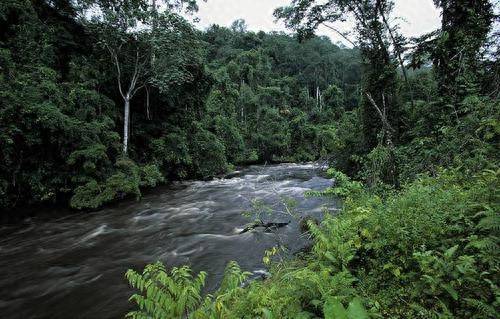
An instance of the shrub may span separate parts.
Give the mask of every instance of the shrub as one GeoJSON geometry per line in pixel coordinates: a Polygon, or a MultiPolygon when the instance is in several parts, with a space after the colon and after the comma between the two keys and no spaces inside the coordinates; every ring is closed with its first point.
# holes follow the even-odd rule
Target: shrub
{"type": "MultiPolygon", "coordinates": [[[[472,175],[486,168],[495,168],[498,161],[498,150],[497,143],[500,133],[500,109],[498,100],[471,95],[463,100],[460,107],[467,110],[467,114],[461,118],[456,125],[448,125],[439,127],[439,131],[432,134],[417,126],[412,128],[405,134],[409,141],[396,149],[399,165],[400,179],[404,181],[412,180],[419,174],[423,172],[429,172],[436,174],[439,167],[461,167],[462,173],[472,175]]],[[[429,109],[418,113],[432,112],[429,109]]]]}
{"type": "Polygon", "coordinates": [[[121,158],[115,164],[115,172],[102,183],[100,183],[93,179],[83,185],[76,188],[70,202],[71,208],[82,209],[95,209],[116,200],[131,196],[137,199],[141,197],[140,187],[153,187],[164,181],[164,179],[158,167],[154,164],[150,164],[142,167],[138,166],[135,162],[127,158],[121,158]]]}
{"type": "Polygon", "coordinates": [[[213,177],[215,175],[223,173],[227,170],[227,161],[225,155],[225,146],[214,134],[206,130],[199,125],[195,125],[195,131],[191,137],[190,146],[190,150],[194,172],[199,176],[203,178],[213,177]]]}
{"type": "Polygon", "coordinates": [[[206,273],[201,271],[196,277],[192,276],[191,268],[184,266],[179,268],[174,267],[169,273],[161,262],[146,266],[141,275],[133,270],[127,270],[126,277],[129,284],[140,292],[131,296],[129,300],[134,302],[139,309],[128,313],[125,317],[134,319],[145,318],[167,318],[171,319],[180,318],[200,319],[217,318],[224,318],[227,311],[223,303],[231,298],[241,289],[240,287],[250,273],[241,271],[237,263],[231,262],[227,266],[221,286],[215,295],[207,295],[204,299],[201,292],[205,283],[206,273]]]}
{"type": "Polygon", "coordinates": [[[328,216],[320,228],[311,225],[316,241],[314,253],[325,266],[331,267],[333,272],[347,270],[357,278],[356,288],[384,317],[405,318],[455,317],[460,318],[492,318],[499,306],[497,298],[499,291],[494,283],[498,282],[498,244],[499,232],[498,199],[498,171],[486,171],[469,182],[461,178],[461,174],[456,172],[444,172],[437,178],[424,177],[406,187],[401,193],[392,194],[383,200],[376,195],[360,194],[346,198],[344,212],[337,218],[328,216]]]}
{"type": "Polygon", "coordinates": [[[188,140],[186,132],[184,132],[178,128],[169,128],[170,132],[161,138],[153,139],[150,144],[151,152],[156,163],[169,175],[176,178],[185,178],[187,175],[187,169],[192,163],[192,158],[190,153],[188,140]]]}
{"type": "Polygon", "coordinates": [[[357,159],[363,154],[365,154],[363,132],[361,122],[361,115],[359,110],[342,113],[342,114],[339,120],[336,124],[336,132],[337,138],[331,149],[331,166],[335,167],[350,175],[359,170],[359,164],[357,159]]]}
{"type": "Polygon", "coordinates": [[[334,180],[334,186],[327,189],[323,191],[310,191],[306,192],[306,196],[337,196],[343,198],[357,194],[362,191],[363,187],[362,183],[353,180],[348,176],[342,172],[332,168],[327,170],[327,175],[334,180]]]}
{"type": "Polygon", "coordinates": [[[143,187],[154,187],[163,182],[164,182],[164,178],[158,166],[154,164],[150,164],[144,166],[140,168],[140,186],[143,187]]]}

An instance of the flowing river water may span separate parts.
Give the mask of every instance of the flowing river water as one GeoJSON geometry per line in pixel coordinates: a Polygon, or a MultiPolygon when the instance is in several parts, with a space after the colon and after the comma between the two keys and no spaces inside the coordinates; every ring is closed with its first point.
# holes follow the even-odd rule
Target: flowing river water
{"type": "Polygon", "coordinates": [[[254,273],[257,278],[265,269],[262,260],[265,250],[282,243],[291,255],[303,248],[309,240],[300,232],[298,219],[305,216],[320,218],[325,207],[331,209],[337,205],[333,199],[303,197],[306,190],[321,190],[331,185],[331,180],[325,178],[319,167],[313,164],[281,164],[277,165],[248,167],[230,177],[208,181],[190,181],[159,188],[143,197],[141,201],[125,201],[97,212],[73,214],[60,218],[31,218],[18,225],[0,227],[0,317],[12,319],[45,318],[55,319],[64,318],[122,318],[131,307],[128,298],[132,292],[123,276],[129,267],[140,271],[146,264],[160,260],[169,267],[188,264],[196,271],[204,270],[208,272],[206,290],[216,290],[227,262],[235,259],[243,269],[254,273]],[[298,205],[293,209],[299,217],[276,213],[263,217],[268,222],[292,222],[286,226],[272,231],[262,229],[240,233],[251,220],[242,213],[251,209],[253,200],[261,200],[280,211],[284,199],[295,199],[298,205]]]}

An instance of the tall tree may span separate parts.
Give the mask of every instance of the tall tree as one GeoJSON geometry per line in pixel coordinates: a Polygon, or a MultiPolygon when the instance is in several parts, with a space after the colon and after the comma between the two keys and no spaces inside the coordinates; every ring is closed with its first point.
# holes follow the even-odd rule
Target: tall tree
{"type": "Polygon", "coordinates": [[[416,39],[417,48],[413,54],[413,67],[419,67],[429,58],[433,61],[438,83],[438,90],[442,101],[436,105],[436,112],[441,124],[445,123],[452,119],[458,120],[468,111],[460,105],[462,101],[469,94],[480,93],[480,83],[485,71],[481,64],[484,59],[485,48],[494,18],[493,6],[490,0],[434,0],[435,5],[442,10],[442,21],[440,29],[416,39]]]}
{"type": "Polygon", "coordinates": [[[442,24],[439,39],[439,47],[436,52],[435,62],[438,78],[440,94],[451,98],[452,102],[460,102],[463,97],[469,93],[477,92],[481,70],[480,63],[483,57],[483,47],[486,42],[493,20],[492,3],[488,0],[434,0],[435,4],[442,9],[442,24]]]}
{"type": "MultiPolygon", "coordinates": [[[[389,0],[330,0],[326,1],[302,0],[293,0],[291,5],[277,9],[275,13],[276,17],[283,19],[288,27],[297,31],[301,37],[308,37],[319,25],[325,25],[339,33],[360,50],[363,58],[364,84],[363,93],[364,99],[362,103],[363,107],[364,126],[366,147],[370,149],[377,145],[379,132],[383,133],[383,141],[388,145],[393,145],[399,122],[398,111],[398,102],[396,96],[397,65],[399,61],[395,58],[402,55],[391,53],[391,42],[396,43],[396,37],[393,30],[388,24],[387,20],[393,8],[393,2],[389,0]],[[356,22],[356,40],[350,39],[348,35],[340,32],[328,23],[344,22],[346,16],[353,16],[356,22]],[[394,40],[389,37],[392,33],[394,40]]],[[[397,45],[392,45],[396,50],[400,48],[399,43],[402,39],[398,36],[397,45]]]]}
{"type": "MultiPolygon", "coordinates": [[[[166,91],[170,86],[186,82],[194,78],[189,70],[190,66],[199,62],[198,53],[199,47],[196,32],[188,22],[174,11],[181,9],[185,3],[188,11],[196,10],[196,2],[191,0],[166,1],[163,6],[164,10],[159,12],[155,1],[150,5],[142,0],[134,1],[128,1],[124,0],[105,4],[101,6],[100,14],[92,20],[100,45],[106,49],[110,56],[115,70],[118,91],[124,102],[123,129],[123,154],[127,154],[128,150],[130,131],[130,104],[133,97],[142,89],[146,89],[147,101],[149,101],[149,92],[148,86],[155,86],[161,91],[166,91]]],[[[149,118],[149,102],[146,107],[149,118]]]]}

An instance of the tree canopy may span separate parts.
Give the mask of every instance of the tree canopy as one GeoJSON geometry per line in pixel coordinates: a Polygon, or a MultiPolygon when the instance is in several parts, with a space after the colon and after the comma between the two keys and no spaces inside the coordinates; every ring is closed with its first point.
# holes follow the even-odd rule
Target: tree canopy
{"type": "Polygon", "coordinates": [[[215,25],[203,32],[195,29],[180,13],[197,9],[195,1],[172,1],[164,3],[141,1],[61,1],[57,2],[12,0],[1,4],[2,90],[1,115],[2,153],[0,174],[3,209],[46,203],[68,203],[76,209],[94,208],[127,196],[140,197],[142,187],[150,187],[169,179],[206,178],[225,172],[233,165],[271,161],[315,160],[332,152],[333,144],[324,140],[333,130],[334,115],[357,107],[361,64],[358,51],[334,44],[328,38],[314,37],[301,43],[293,36],[282,33],[247,32],[244,20],[236,20],[230,28],[215,25]]]}

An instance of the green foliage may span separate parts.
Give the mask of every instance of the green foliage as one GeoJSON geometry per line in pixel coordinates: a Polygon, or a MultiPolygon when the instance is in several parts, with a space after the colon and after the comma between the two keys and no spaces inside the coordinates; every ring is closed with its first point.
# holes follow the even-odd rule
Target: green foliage
{"type": "Polygon", "coordinates": [[[255,129],[251,136],[251,144],[255,146],[259,151],[259,158],[266,161],[272,161],[275,156],[280,156],[284,155],[289,142],[289,137],[285,118],[280,114],[278,110],[269,108],[262,108],[257,115],[258,119],[255,129]]]}
{"type": "Polygon", "coordinates": [[[192,164],[195,171],[202,178],[212,177],[218,174],[225,172],[227,169],[227,161],[225,155],[225,146],[214,134],[204,129],[199,125],[193,127],[195,131],[191,137],[189,149],[193,151],[192,160],[192,164]]]}
{"type": "Polygon", "coordinates": [[[229,163],[233,165],[274,161],[310,161],[326,157],[340,148],[335,120],[341,109],[354,109],[359,99],[360,68],[359,51],[336,46],[328,38],[318,37],[300,43],[292,36],[276,33],[255,33],[246,31],[244,21],[237,21],[232,29],[214,26],[203,32],[196,31],[190,23],[177,13],[184,8],[195,12],[196,1],[171,1],[167,10],[151,10],[150,4],[142,0],[115,3],[84,1],[49,3],[12,0],[0,4],[0,148],[0,203],[2,210],[15,212],[9,208],[40,203],[62,203],[79,209],[94,208],[126,196],[139,197],[141,188],[154,186],[168,179],[208,178],[227,170],[229,163]],[[128,176],[115,164],[123,154],[124,100],[130,101],[127,156],[140,168],[128,176]],[[314,98],[318,89],[324,97],[322,104],[314,98]]]}
{"type": "Polygon", "coordinates": [[[127,197],[134,197],[138,200],[141,196],[140,187],[153,187],[164,181],[164,178],[157,166],[153,164],[146,165],[141,167],[131,160],[127,158],[121,158],[115,164],[115,170],[113,174],[107,178],[104,182],[100,183],[93,179],[83,185],[76,188],[70,202],[71,208],[82,209],[95,209],[105,204],[127,197]]]}
{"type": "Polygon", "coordinates": [[[377,196],[355,195],[347,199],[343,215],[338,218],[327,218],[323,224],[323,230],[317,228],[314,232],[318,239],[315,249],[317,254],[322,254],[324,260],[339,269],[350,268],[360,280],[359,287],[381,306],[382,314],[392,317],[426,317],[450,314],[459,318],[468,318],[474,315],[478,318],[489,318],[488,314],[476,313],[469,300],[483,304],[484,308],[494,309],[498,307],[494,298],[499,289],[489,283],[499,280],[494,270],[498,265],[498,252],[494,252],[498,239],[498,230],[493,230],[498,214],[492,219],[481,220],[487,216],[492,217],[491,210],[498,209],[498,192],[491,192],[499,182],[497,171],[485,171],[468,183],[460,178],[460,174],[447,172],[436,179],[424,178],[406,187],[401,194],[392,195],[382,201],[377,196]],[[489,231],[480,231],[482,222],[490,224],[489,231]],[[404,303],[399,302],[398,298],[403,298],[404,303]],[[489,207],[488,212],[482,207],[489,207]]]}
{"type": "MultiPolygon", "coordinates": [[[[344,208],[338,216],[327,214],[320,226],[310,221],[309,226],[314,242],[312,252],[301,259],[281,261],[272,265],[270,278],[263,281],[252,281],[245,289],[238,286],[245,279],[238,266],[234,272],[238,275],[223,279],[221,290],[227,292],[201,304],[198,298],[197,307],[205,307],[204,313],[213,315],[217,318],[453,318],[494,318],[498,316],[498,280],[500,228],[498,187],[500,182],[500,171],[486,170],[471,178],[464,178],[456,169],[440,172],[439,177],[422,176],[398,192],[387,192],[381,196],[356,186],[354,191],[344,193],[344,208]]],[[[344,184],[354,183],[341,173],[331,169],[329,173],[344,184]]],[[[274,254],[271,250],[265,257],[269,259],[274,254]]],[[[179,303],[175,302],[170,306],[173,310],[179,303]]],[[[187,282],[186,290],[194,284],[187,282]]],[[[236,267],[232,262],[227,269],[236,267]]]]}
{"type": "Polygon", "coordinates": [[[341,142],[337,126],[333,125],[321,125],[316,127],[315,146],[317,151],[319,149],[319,155],[323,158],[327,158],[332,155],[336,151],[337,151],[339,147],[341,142]]]}
{"type": "Polygon", "coordinates": [[[498,101],[472,95],[462,101],[461,108],[466,109],[468,114],[463,117],[457,125],[447,125],[439,127],[439,131],[432,135],[426,135],[426,129],[416,125],[407,133],[410,137],[408,143],[397,148],[396,153],[398,160],[401,180],[411,180],[419,173],[427,171],[435,174],[439,167],[451,166],[461,168],[464,174],[472,174],[486,168],[494,167],[498,153],[495,141],[500,133],[499,129],[500,109],[498,101]]]}
{"type": "MultiPolygon", "coordinates": [[[[26,32],[14,33],[7,42],[9,49],[2,49],[3,55],[0,80],[0,93],[2,97],[0,104],[0,144],[2,151],[0,158],[0,180],[9,186],[4,188],[5,192],[4,207],[29,204],[42,201],[54,202],[60,194],[68,193],[81,183],[96,178],[101,178],[112,165],[113,160],[110,155],[117,149],[118,135],[113,131],[114,124],[110,116],[111,101],[93,89],[89,83],[81,83],[61,82],[61,75],[55,71],[54,57],[45,59],[42,53],[31,61],[32,67],[24,65],[27,52],[32,46],[42,45],[36,41],[47,36],[47,46],[56,48],[57,37],[49,27],[45,28],[27,4],[26,11],[23,15],[24,23],[35,29],[26,32]],[[13,54],[19,55],[15,60],[13,54]]],[[[70,71],[78,68],[75,64],[67,66],[70,71]]]]}
{"type": "Polygon", "coordinates": [[[342,172],[332,168],[327,170],[327,175],[334,180],[334,186],[327,189],[323,191],[310,191],[306,192],[306,196],[337,196],[343,198],[361,192],[363,188],[363,184],[357,181],[354,181],[348,176],[342,172]]]}
{"type": "Polygon", "coordinates": [[[146,266],[142,274],[140,274],[132,270],[127,271],[126,277],[132,287],[138,290],[140,294],[135,294],[130,297],[130,301],[134,302],[139,307],[138,311],[129,312],[126,316],[128,318],[182,318],[185,316],[192,318],[196,318],[196,310],[203,301],[201,294],[201,289],[205,284],[206,273],[202,272],[194,279],[189,268],[185,266],[180,268],[173,268],[169,275],[166,271],[165,266],[159,262],[146,266]]]}
{"type": "Polygon", "coordinates": [[[356,298],[351,301],[347,309],[345,309],[341,302],[336,298],[329,298],[325,303],[323,307],[323,311],[325,319],[368,319],[369,316],[359,298],[356,298]]]}
{"type": "Polygon", "coordinates": [[[339,120],[336,124],[336,130],[337,140],[330,154],[330,161],[332,166],[351,175],[359,169],[359,159],[364,153],[364,140],[361,119],[361,115],[359,110],[353,110],[355,111],[346,112],[342,114],[339,120]]]}
{"type": "Polygon", "coordinates": [[[388,185],[394,185],[396,180],[395,164],[396,158],[395,160],[394,150],[390,147],[379,145],[371,150],[363,159],[363,167],[359,175],[364,179],[369,186],[374,187],[388,185]]]}
{"type": "Polygon", "coordinates": [[[422,47],[423,51],[427,51],[435,62],[439,93],[441,97],[440,106],[441,110],[440,116],[444,123],[468,113],[457,104],[468,95],[477,94],[482,71],[480,64],[484,57],[485,52],[483,48],[487,41],[487,37],[494,22],[494,2],[486,0],[478,1],[472,4],[462,0],[452,1],[435,1],[436,5],[443,9],[443,18],[441,22],[441,28],[433,39],[425,39],[419,43],[422,47]],[[459,59],[454,57],[460,55],[459,59]]]}
{"type": "MultiPolygon", "coordinates": [[[[245,33],[237,32],[214,25],[205,36],[208,42],[209,57],[213,57],[210,64],[210,68],[217,82],[216,89],[211,91],[206,104],[208,110],[215,114],[209,118],[210,123],[218,116],[218,121],[226,126],[225,132],[233,132],[231,123],[235,123],[244,141],[244,148],[257,152],[259,161],[311,161],[328,155],[335,147],[336,137],[333,122],[347,103],[349,109],[356,105],[356,89],[359,82],[359,63],[357,52],[333,45],[325,38],[316,38],[300,43],[283,34],[245,33]],[[324,93],[325,101],[319,105],[313,96],[318,89],[324,93]],[[340,73],[345,78],[345,83],[340,80],[340,73]],[[328,68],[337,73],[325,72],[328,68]],[[339,83],[338,87],[331,83],[339,83]]],[[[232,134],[233,144],[239,147],[228,154],[234,153],[241,154],[239,136],[232,134]]],[[[213,125],[208,128],[224,140],[228,139],[214,130],[213,125]]],[[[232,144],[228,141],[226,145],[227,151],[232,144]]],[[[231,158],[231,162],[239,161],[231,158]]]]}
{"type": "Polygon", "coordinates": [[[128,270],[125,276],[132,287],[139,291],[128,299],[135,303],[139,310],[127,313],[126,318],[162,318],[182,318],[203,319],[222,318],[226,317],[227,313],[224,303],[233,298],[241,289],[240,287],[250,273],[241,271],[237,263],[232,262],[227,265],[221,286],[214,296],[210,295],[202,298],[202,289],[205,283],[206,273],[201,271],[197,276],[193,278],[190,268],[185,266],[179,268],[175,267],[168,272],[162,263],[158,262],[146,266],[142,273],[138,273],[133,270],[128,270]]]}
{"type": "Polygon", "coordinates": [[[192,163],[192,159],[189,147],[186,133],[178,129],[176,130],[170,129],[171,132],[162,137],[152,140],[150,146],[152,156],[154,160],[163,170],[168,172],[173,178],[183,178],[187,176],[187,169],[192,163]]]}
{"type": "Polygon", "coordinates": [[[164,182],[164,178],[160,170],[157,165],[152,164],[148,164],[140,168],[140,186],[143,187],[154,187],[156,186],[160,183],[164,182]]]}
{"type": "MultiPolygon", "coordinates": [[[[222,89],[213,92],[209,105],[219,105],[218,112],[228,114],[220,121],[239,120],[245,145],[257,151],[261,160],[285,159],[310,160],[326,155],[335,168],[328,170],[335,186],[320,192],[308,192],[310,196],[332,195],[342,198],[343,208],[339,214],[327,214],[321,225],[307,222],[314,244],[311,252],[293,260],[270,262],[278,250],[267,251],[263,259],[273,275],[267,280],[251,282],[247,287],[233,290],[230,297],[208,302],[217,309],[224,309],[224,318],[494,318],[499,316],[499,238],[500,234],[498,149],[499,119],[498,89],[481,83],[489,80],[487,64],[496,65],[482,49],[487,43],[493,17],[491,1],[435,1],[443,10],[442,28],[420,40],[413,57],[414,66],[424,66],[430,56],[434,65],[411,72],[404,65],[403,55],[407,42],[388,18],[393,8],[393,1],[307,1],[293,0],[289,6],[278,9],[275,13],[304,40],[324,21],[337,22],[354,13],[356,23],[354,44],[361,54],[363,75],[362,85],[356,82],[354,95],[346,84],[329,78],[315,66],[330,64],[310,53],[316,50],[325,56],[337,57],[319,37],[300,48],[300,53],[315,63],[307,64],[297,57],[298,64],[289,61],[299,50],[288,43],[284,35],[249,34],[245,37],[231,37],[231,31],[216,26],[207,32],[209,56],[216,58],[211,65],[222,89]],[[366,185],[354,180],[350,176],[363,180],[366,185]]],[[[272,210],[256,201],[256,216],[260,219],[272,210]]],[[[234,32],[245,33],[242,21],[234,24],[234,32]]]]}
{"type": "Polygon", "coordinates": [[[344,110],[345,105],[344,96],[344,92],[336,85],[332,84],[327,88],[323,94],[324,103],[326,108],[331,111],[331,114],[337,118],[344,110]]]}
{"type": "Polygon", "coordinates": [[[225,146],[225,155],[229,162],[234,163],[239,163],[244,160],[243,153],[245,150],[245,143],[243,137],[239,128],[236,113],[236,99],[239,93],[235,90],[231,90],[225,94],[219,90],[213,90],[208,96],[206,104],[208,115],[205,120],[206,124],[205,125],[221,139],[225,146]]]}

